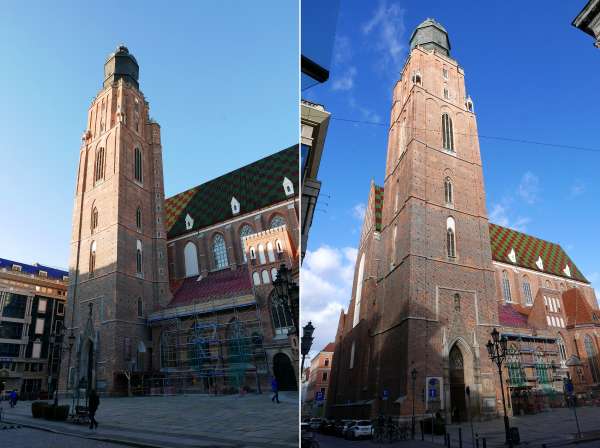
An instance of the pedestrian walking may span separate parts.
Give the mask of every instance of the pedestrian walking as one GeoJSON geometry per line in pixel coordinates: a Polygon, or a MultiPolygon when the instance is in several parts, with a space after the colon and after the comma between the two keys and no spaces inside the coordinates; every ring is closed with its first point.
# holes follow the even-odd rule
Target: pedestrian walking
{"type": "Polygon", "coordinates": [[[9,397],[10,399],[10,407],[13,408],[16,406],[17,402],[17,395],[16,390],[12,390],[9,397]]]}
{"type": "Polygon", "coordinates": [[[90,392],[88,403],[88,407],[90,422],[90,429],[94,429],[98,427],[98,423],[95,418],[95,415],[100,403],[100,399],[94,388],[90,392]]]}
{"type": "Polygon", "coordinates": [[[275,377],[272,377],[271,386],[273,394],[272,401],[273,402],[275,402],[280,403],[278,395],[279,387],[277,380],[275,377]]]}

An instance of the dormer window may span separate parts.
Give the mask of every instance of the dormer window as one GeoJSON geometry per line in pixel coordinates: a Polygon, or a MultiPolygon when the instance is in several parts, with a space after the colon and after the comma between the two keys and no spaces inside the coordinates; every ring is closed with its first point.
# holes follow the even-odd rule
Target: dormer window
{"type": "Polygon", "coordinates": [[[537,267],[541,270],[543,271],[544,269],[543,262],[541,258],[541,256],[539,256],[537,261],[536,262],[537,267]]]}
{"type": "Polygon", "coordinates": [[[231,206],[232,214],[237,215],[235,214],[239,214],[240,210],[240,204],[238,200],[234,197],[232,197],[231,202],[231,206]]]}
{"type": "Polygon", "coordinates": [[[256,254],[255,249],[254,247],[250,247],[249,251],[251,260],[255,260],[256,258],[256,254]]]}
{"type": "Polygon", "coordinates": [[[48,277],[48,273],[46,271],[40,270],[39,269],[38,274],[39,276],[43,278],[47,278],[48,277]]]}
{"type": "Polygon", "coordinates": [[[571,273],[570,269],[568,265],[566,265],[563,271],[568,277],[571,277],[571,273]]]}
{"type": "Polygon", "coordinates": [[[69,276],[68,275],[64,275],[66,276],[63,276],[63,281],[65,281],[65,282],[69,280],[69,276]]]}
{"type": "Polygon", "coordinates": [[[512,248],[508,255],[509,260],[513,263],[515,263],[517,262],[516,258],[516,254],[514,248],[512,248]]]}
{"type": "Polygon", "coordinates": [[[465,105],[466,109],[470,112],[473,112],[474,108],[473,106],[473,102],[469,95],[469,97],[466,100],[465,105]]]}
{"type": "Polygon", "coordinates": [[[191,230],[193,227],[194,221],[192,217],[188,214],[187,213],[185,220],[186,231],[187,230],[191,230]]]}
{"type": "Polygon", "coordinates": [[[286,196],[290,196],[294,194],[294,187],[292,181],[286,177],[285,177],[283,181],[283,186],[286,196]]]}
{"type": "Polygon", "coordinates": [[[21,272],[22,270],[22,266],[15,264],[12,265],[12,270],[17,272],[21,272]]]}

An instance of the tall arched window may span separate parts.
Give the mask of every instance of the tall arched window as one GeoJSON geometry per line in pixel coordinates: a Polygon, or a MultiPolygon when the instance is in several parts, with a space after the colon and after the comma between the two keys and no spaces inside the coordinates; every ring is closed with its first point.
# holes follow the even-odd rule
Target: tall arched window
{"type": "Polygon", "coordinates": [[[276,240],[276,247],[277,253],[283,253],[283,246],[281,241],[280,240],[276,240]]]}
{"type": "Polygon", "coordinates": [[[260,264],[264,264],[266,263],[265,250],[263,243],[258,246],[258,250],[259,262],[260,264]]]}
{"type": "Polygon", "coordinates": [[[364,274],[365,254],[363,253],[360,260],[358,273],[357,277],[355,299],[354,311],[353,322],[353,328],[357,325],[360,319],[360,311],[362,292],[363,285],[364,279],[364,274]]]}
{"type": "Polygon", "coordinates": [[[143,172],[142,153],[140,148],[137,146],[134,150],[134,174],[135,178],[139,183],[143,182],[143,172]]]}
{"type": "Polygon", "coordinates": [[[247,261],[247,257],[246,252],[244,245],[244,237],[248,236],[253,234],[254,232],[253,228],[248,224],[244,224],[241,228],[240,230],[240,234],[241,248],[243,255],[243,259],[245,263],[247,261]]]}
{"type": "Polygon", "coordinates": [[[221,234],[216,234],[213,240],[213,255],[216,269],[223,269],[229,266],[228,260],[226,246],[224,238],[221,234]]]}
{"type": "Polygon", "coordinates": [[[527,305],[531,305],[533,304],[533,300],[532,296],[531,287],[527,276],[523,276],[523,279],[522,286],[525,299],[525,304],[527,305]]]}
{"type": "Polygon", "coordinates": [[[285,225],[286,223],[285,218],[284,220],[283,216],[277,214],[271,219],[270,226],[271,229],[285,225]]]}
{"type": "Polygon", "coordinates": [[[253,284],[257,286],[261,284],[260,279],[260,274],[258,272],[254,272],[253,275],[253,284]]]}
{"type": "Polygon", "coordinates": [[[505,302],[512,302],[512,299],[510,287],[510,283],[507,271],[503,270],[505,271],[502,271],[502,281],[503,291],[505,302]]]}
{"type": "Polygon", "coordinates": [[[561,367],[566,367],[566,363],[567,357],[565,345],[563,338],[559,336],[557,339],[557,344],[561,363],[561,367]]]}
{"type": "Polygon", "coordinates": [[[278,270],[276,268],[272,268],[271,271],[271,277],[274,282],[277,278],[278,274],[278,270]]]}
{"type": "Polygon", "coordinates": [[[277,335],[287,335],[289,330],[293,327],[293,321],[291,313],[287,301],[278,299],[275,293],[271,293],[271,311],[275,333],[277,335]]]}
{"type": "Polygon", "coordinates": [[[451,217],[447,217],[447,223],[446,242],[447,256],[450,258],[456,258],[456,252],[455,229],[455,220],[451,217]]]}
{"type": "Polygon", "coordinates": [[[448,114],[444,113],[442,116],[442,131],[443,149],[451,151],[454,151],[453,138],[453,132],[452,121],[448,114]]]}
{"type": "Polygon", "coordinates": [[[453,185],[451,180],[450,177],[446,177],[444,181],[444,183],[445,201],[446,205],[452,205],[453,203],[453,185]]]}
{"type": "Polygon", "coordinates": [[[89,272],[90,276],[93,276],[95,272],[96,258],[96,240],[91,243],[90,249],[89,268],[89,272]]]}
{"type": "Polygon", "coordinates": [[[270,278],[269,273],[267,270],[263,270],[261,274],[263,284],[269,284],[270,282],[270,278]]]}
{"type": "Polygon", "coordinates": [[[588,360],[589,367],[592,375],[593,382],[596,383],[600,382],[600,368],[598,364],[598,355],[592,339],[590,335],[586,335],[584,339],[584,344],[588,360]]]}
{"type": "Polygon", "coordinates": [[[104,179],[105,163],[105,148],[99,148],[96,153],[95,167],[94,174],[94,184],[100,180],[104,179]]]}
{"type": "Polygon", "coordinates": [[[268,242],[267,245],[267,253],[269,262],[275,262],[275,258],[274,249],[272,242],[268,242]]]}
{"type": "Polygon", "coordinates": [[[143,317],[143,302],[141,297],[139,297],[137,303],[137,309],[138,317],[143,317]]]}
{"type": "Polygon", "coordinates": [[[98,226],[98,212],[97,207],[94,206],[92,209],[91,218],[91,231],[93,234],[96,230],[98,226]]]}
{"type": "Polygon", "coordinates": [[[186,278],[189,277],[196,276],[199,274],[199,270],[197,254],[197,247],[194,243],[190,241],[185,245],[184,250],[185,274],[186,278]]]}
{"type": "Polygon", "coordinates": [[[142,272],[143,267],[142,262],[142,242],[139,240],[137,240],[136,245],[136,272],[139,274],[143,273],[142,272]]]}
{"type": "Polygon", "coordinates": [[[138,207],[136,210],[136,228],[139,230],[141,230],[142,226],[142,214],[141,207],[138,207]]]}
{"type": "Polygon", "coordinates": [[[525,377],[521,363],[521,359],[519,349],[515,344],[511,344],[507,352],[506,363],[509,375],[509,384],[514,387],[524,386],[526,382],[525,377]]]}

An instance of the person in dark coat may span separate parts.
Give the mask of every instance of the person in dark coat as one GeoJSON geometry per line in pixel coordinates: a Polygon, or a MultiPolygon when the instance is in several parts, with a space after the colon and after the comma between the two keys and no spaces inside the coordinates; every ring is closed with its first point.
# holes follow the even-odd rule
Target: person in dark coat
{"type": "Polygon", "coordinates": [[[274,377],[272,377],[271,386],[273,394],[272,401],[273,402],[281,403],[280,402],[278,396],[279,386],[276,378],[274,377]]]}
{"type": "Polygon", "coordinates": [[[98,428],[98,423],[95,418],[95,414],[99,406],[100,402],[99,396],[94,389],[92,389],[89,396],[88,405],[90,421],[90,429],[98,428]]]}

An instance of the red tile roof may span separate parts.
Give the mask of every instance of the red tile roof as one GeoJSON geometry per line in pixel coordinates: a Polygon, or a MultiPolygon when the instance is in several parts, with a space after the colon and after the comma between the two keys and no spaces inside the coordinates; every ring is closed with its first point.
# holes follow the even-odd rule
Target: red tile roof
{"type": "Polygon", "coordinates": [[[235,270],[226,269],[219,271],[210,273],[205,277],[198,281],[198,277],[191,277],[184,280],[178,288],[174,291],[174,296],[168,307],[182,306],[197,303],[205,302],[211,299],[219,299],[238,296],[253,295],[253,288],[247,267],[242,267],[235,270]]]}
{"type": "Polygon", "coordinates": [[[325,352],[334,352],[335,347],[335,343],[331,342],[330,342],[320,351],[325,352]]]}
{"type": "Polygon", "coordinates": [[[521,328],[525,328],[528,327],[528,320],[527,316],[522,313],[518,311],[516,307],[510,304],[498,304],[499,317],[499,321],[502,326],[521,328]]]}
{"type": "Polygon", "coordinates": [[[567,317],[567,325],[575,325],[591,323],[600,324],[600,311],[597,310],[593,310],[589,303],[579,289],[573,288],[563,292],[562,297],[563,300],[565,313],[567,317]]]}

